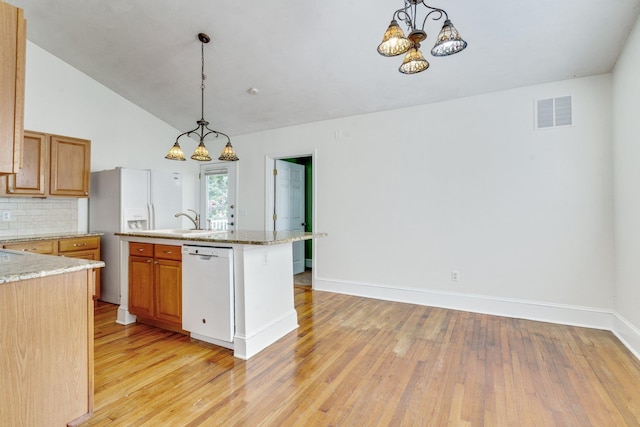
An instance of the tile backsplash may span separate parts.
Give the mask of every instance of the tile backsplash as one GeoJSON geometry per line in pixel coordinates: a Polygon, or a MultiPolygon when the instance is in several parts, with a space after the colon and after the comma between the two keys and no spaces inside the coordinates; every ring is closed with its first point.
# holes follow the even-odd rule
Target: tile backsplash
{"type": "Polygon", "coordinates": [[[0,239],[56,233],[78,232],[78,199],[72,198],[51,198],[47,199],[29,198],[14,198],[0,197],[0,239]]]}

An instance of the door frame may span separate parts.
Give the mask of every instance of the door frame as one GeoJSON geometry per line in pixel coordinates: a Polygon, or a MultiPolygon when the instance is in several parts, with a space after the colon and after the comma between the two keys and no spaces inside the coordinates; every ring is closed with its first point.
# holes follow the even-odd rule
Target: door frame
{"type": "MultiPolygon", "coordinates": [[[[311,229],[315,232],[318,221],[317,197],[318,179],[318,156],[317,149],[293,151],[274,153],[269,153],[265,155],[265,213],[264,222],[266,231],[274,231],[273,213],[275,208],[274,204],[275,184],[273,176],[273,171],[274,161],[283,159],[307,157],[311,157],[312,161],[312,205],[311,209],[312,213],[312,220],[311,229]]],[[[318,254],[316,248],[316,239],[312,239],[312,251],[313,255],[312,262],[312,272],[315,271],[318,259],[318,254]]],[[[312,273],[312,289],[314,286],[314,279],[315,273],[312,273]]]]}

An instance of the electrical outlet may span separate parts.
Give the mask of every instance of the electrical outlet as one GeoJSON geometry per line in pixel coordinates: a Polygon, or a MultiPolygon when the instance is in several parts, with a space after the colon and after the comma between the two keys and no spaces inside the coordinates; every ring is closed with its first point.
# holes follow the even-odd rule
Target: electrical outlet
{"type": "Polygon", "coordinates": [[[9,211],[2,211],[2,221],[5,222],[10,221],[11,216],[11,212],[9,211]]]}
{"type": "Polygon", "coordinates": [[[451,282],[459,282],[460,280],[460,273],[461,272],[453,270],[455,271],[451,271],[451,282]]]}

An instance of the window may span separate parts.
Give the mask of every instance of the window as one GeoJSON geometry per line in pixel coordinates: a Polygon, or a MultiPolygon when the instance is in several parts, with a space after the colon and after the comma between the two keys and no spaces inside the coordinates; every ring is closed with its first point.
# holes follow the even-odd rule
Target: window
{"type": "Polygon", "coordinates": [[[237,225],[236,210],[236,191],[237,163],[233,162],[227,162],[223,163],[211,163],[201,165],[200,174],[200,213],[202,222],[201,227],[216,230],[233,230],[237,225]]]}

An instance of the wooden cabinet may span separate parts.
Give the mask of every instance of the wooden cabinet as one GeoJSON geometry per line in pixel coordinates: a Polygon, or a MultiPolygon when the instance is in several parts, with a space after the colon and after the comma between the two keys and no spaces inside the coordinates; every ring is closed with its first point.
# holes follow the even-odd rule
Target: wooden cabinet
{"type": "Polygon", "coordinates": [[[76,138],[29,131],[24,131],[24,144],[23,148],[24,156],[23,168],[16,174],[8,175],[6,179],[5,192],[9,196],[56,197],[89,197],[90,169],[90,141],[76,138]]]}
{"type": "Polygon", "coordinates": [[[129,301],[128,305],[130,313],[140,316],[154,318],[154,270],[153,257],[137,256],[130,255],[129,260],[129,301]]]}
{"type": "Polygon", "coordinates": [[[16,173],[22,165],[22,143],[24,107],[24,94],[26,43],[26,23],[22,10],[0,0],[0,122],[0,174],[16,173]]]}
{"type": "Polygon", "coordinates": [[[181,246],[130,242],[129,271],[129,312],[138,316],[139,321],[172,330],[182,332],[182,287],[181,246]]]}
{"type": "MultiPolygon", "coordinates": [[[[86,236],[84,237],[79,237],[60,239],[56,241],[57,245],[57,254],[61,256],[99,261],[101,259],[100,246],[100,236],[86,236]]],[[[97,301],[100,297],[101,286],[100,277],[100,270],[94,270],[95,276],[95,288],[93,298],[97,301]]]]}
{"type": "Polygon", "coordinates": [[[94,274],[89,269],[5,283],[0,286],[0,311],[2,318],[0,325],[0,341],[2,348],[0,355],[2,401],[0,405],[0,424],[4,426],[53,426],[76,425],[88,420],[93,410],[94,376],[94,320],[91,296],[94,274]]]}
{"type": "Polygon", "coordinates": [[[76,138],[66,137],[55,135],[50,135],[50,179],[49,192],[51,196],[78,197],[89,197],[90,169],[90,141],[76,138]]]}
{"type": "MultiPolygon", "coordinates": [[[[83,236],[58,239],[44,239],[11,243],[6,243],[1,246],[5,249],[34,253],[64,256],[92,260],[100,260],[100,236],[83,236]]],[[[100,297],[100,277],[99,270],[95,269],[94,273],[96,276],[94,280],[95,284],[94,297],[94,301],[100,297]]]]}
{"type": "Polygon", "coordinates": [[[23,141],[23,148],[25,155],[23,161],[23,168],[17,173],[6,176],[6,192],[9,195],[36,196],[44,197],[47,195],[48,173],[49,145],[45,134],[25,131],[23,141]]]}

